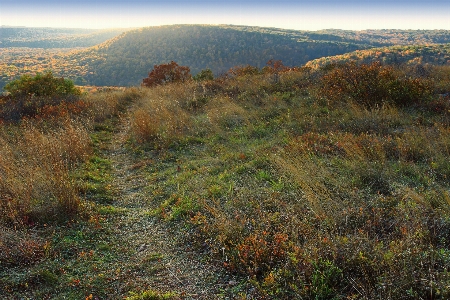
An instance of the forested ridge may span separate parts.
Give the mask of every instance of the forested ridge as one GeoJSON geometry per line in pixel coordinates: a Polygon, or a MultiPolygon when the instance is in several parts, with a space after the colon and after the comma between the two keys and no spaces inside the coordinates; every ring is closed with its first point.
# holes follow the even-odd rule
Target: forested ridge
{"type": "Polygon", "coordinates": [[[395,29],[373,30],[364,30],[358,31],[334,29],[316,31],[318,32],[316,33],[322,36],[339,37],[344,40],[358,41],[377,46],[402,45],[414,45],[441,44],[450,42],[449,30],[399,30],[395,29]]]}
{"type": "Polygon", "coordinates": [[[120,36],[85,52],[81,52],[76,55],[98,57],[98,59],[89,62],[89,68],[94,72],[87,77],[87,82],[98,85],[136,85],[151,70],[154,65],[174,60],[180,64],[189,66],[194,74],[205,68],[209,68],[217,75],[225,72],[230,68],[237,65],[250,65],[258,67],[263,67],[267,61],[274,58],[282,60],[286,66],[299,66],[314,58],[349,52],[361,48],[355,44],[318,41],[300,40],[290,35],[253,31],[244,31],[230,27],[212,26],[197,26],[181,25],[144,28],[135,31],[127,32],[120,36]]]}
{"type": "Polygon", "coordinates": [[[34,74],[51,70],[54,74],[72,79],[78,85],[113,86],[137,86],[155,65],[176,61],[179,65],[189,66],[193,75],[204,69],[211,69],[216,76],[224,73],[234,66],[249,65],[261,68],[271,59],[281,60],[285,66],[301,66],[307,64],[314,67],[336,61],[362,58],[368,62],[376,60],[388,63],[413,63],[448,64],[448,44],[441,44],[450,41],[450,31],[440,30],[380,30],[350,31],[338,30],[304,31],[248,26],[220,25],[171,25],[169,26],[147,27],[123,32],[104,42],[88,48],[79,49],[63,48],[71,44],[81,46],[77,41],[99,38],[101,34],[113,34],[113,31],[99,32],[69,29],[65,30],[30,28],[24,29],[1,27],[3,48],[9,43],[9,47],[0,49],[0,89],[4,86],[7,82],[24,74],[34,74]],[[36,38],[29,39],[31,32],[36,38]]]}
{"type": "Polygon", "coordinates": [[[326,57],[322,57],[308,62],[306,66],[317,68],[334,63],[342,63],[351,61],[359,63],[366,63],[379,62],[384,64],[407,65],[415,65],[419,64],[428,65],[450,65],[450,44],[437,44],[435,45],[419,45],[399,46],[383,47],[364,50],[359,50],[352,52],[334,56],[326,57]]]}

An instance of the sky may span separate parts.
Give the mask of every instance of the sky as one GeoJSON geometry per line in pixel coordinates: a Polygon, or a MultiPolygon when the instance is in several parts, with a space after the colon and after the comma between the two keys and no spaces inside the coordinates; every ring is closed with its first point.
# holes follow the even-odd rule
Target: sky
{"type": "Polygon", "coordinates": [[[191,0],[184,1],[164,0],[76,0],[0,0],[0,25],[6,26],[85,28],[129,28],[177,24],[223,24],[246,25],[301,30],[340,29],[354,30],[377,29],[450,29],[450,0],[345,0],[341,1],[321,0],[271,0],[227,0],[223,1],[191,0]]]}

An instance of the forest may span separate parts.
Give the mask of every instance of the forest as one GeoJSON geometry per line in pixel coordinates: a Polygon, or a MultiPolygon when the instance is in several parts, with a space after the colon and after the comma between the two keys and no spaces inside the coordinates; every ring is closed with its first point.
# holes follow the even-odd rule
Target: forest
{"type": "MultiPolygon", "coordinates": [[[[113,38],[94,46],[80,49],[66,48],[73,41],[99,35],[101,33],[81,32],[81,36],[71,32],[62,33],[57,31],[53,33],[37,34],[33,42],[43,48],[24,48],[27,36],[35,32],[30,29],[24,33],[13,34],[14,30],[7,28],[1,28],[13,32],[3,37],[14,47],[0,48],[0,89],[8,82],[24,74],[35,74],[39,72],[51,71],[58,75],[69,78],[79,85],[108,86],[134,86],[156,65],[173,61],[189,66],[194,75],[204,69],[211,69],[216,76],[224,73],[233,66],[250,65],[260,68],[270,59],[282,60],[286,66],[319,65],[339,59],[348,59],[336,55],[346,55],[354,57],[367,56],[374,57],[378,52],[385,53],[385,48],[390,53],[378,59],[386,63],[397,60],[403,62],[407,53],[408,61],[415,63],[447,64],[448,47],[444,43],[450,38],[450,31],[361,31],[357,32],[333,30],[314,32],[244,26],[222,25],[218,26],[202,25],[174,25],[168,26],[142,28],[128,31],[118,34],[113,38]],[[60,48],[49,48],[52,44],[60,48]],[[64,35],[60,38],[58,43],[58,35],[64,35]]],[[[113,34],[112,30],[103,34],[113,34]]],[[[368,58],[363,61],[377,60],[368,58]]]]}
{"type": "Polygon", "coordinates": [[[421,45],[395,46],[354,51],[349,53],[328,57],[324,57],[307,62],[305,65],[314,68],[323,67],[329,64],[342,63],[351,61],[361,63],[369,63],[377,61],[384,64],[393,65],[450,65],[450,44],[437,44],[435,45],[421,45]]]}

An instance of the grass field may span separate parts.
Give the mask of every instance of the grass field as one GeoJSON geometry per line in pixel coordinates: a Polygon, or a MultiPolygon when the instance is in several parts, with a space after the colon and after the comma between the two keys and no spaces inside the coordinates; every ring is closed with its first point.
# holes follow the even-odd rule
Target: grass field
{"type": "Polygon", "coordinates": [[[361,67],[350,65],[319,70],[297,69],[283,72],[235,75],[208,81],[92,93],[82,96],[83,110],[67,109],[14,124],[2,123],[0,135],[0,209],[0,287],[3,294],[22,299],[235,299],[444,299],[450,296],[450,99],[441,95],[450,84],[446,67],[432,69],[425,79],[404,69],[392,69],[375,65],[361,67]]]}

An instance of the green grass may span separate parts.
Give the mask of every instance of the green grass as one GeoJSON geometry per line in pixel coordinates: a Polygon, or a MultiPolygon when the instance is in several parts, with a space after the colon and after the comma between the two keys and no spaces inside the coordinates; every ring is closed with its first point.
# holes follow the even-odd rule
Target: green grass
{"type": "Polygon", "coordinates": [[[171,292],[161,293],[152,290],[148,290],[141,293],[133,293],[129,296],[124,299],[129,300],[162,300],[179,299],[176,293],[171,292]]]}

